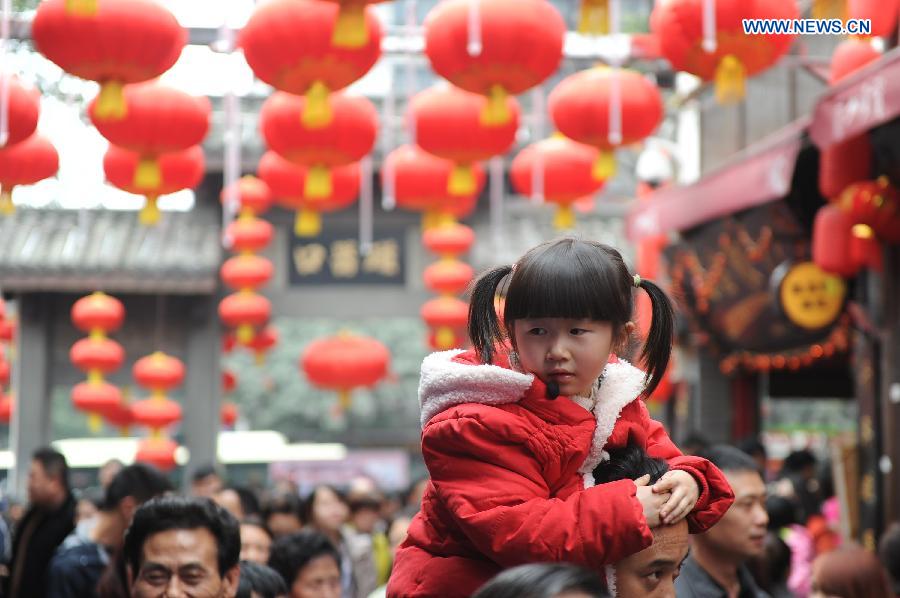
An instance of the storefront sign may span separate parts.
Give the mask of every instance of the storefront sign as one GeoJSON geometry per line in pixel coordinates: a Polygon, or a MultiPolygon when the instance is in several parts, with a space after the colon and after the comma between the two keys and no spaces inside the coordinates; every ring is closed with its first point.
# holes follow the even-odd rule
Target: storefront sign
{"type": "Polygon", "coordinates": [[[376,232],[370,250],[364,254],[360,249],[358,237],[350,232],[326,231],[314,238],[293,237],[289,247],[290,285],[373,284],[404,285],[405,281],[404,263],[405,257],[404,229],[376,232]]]}

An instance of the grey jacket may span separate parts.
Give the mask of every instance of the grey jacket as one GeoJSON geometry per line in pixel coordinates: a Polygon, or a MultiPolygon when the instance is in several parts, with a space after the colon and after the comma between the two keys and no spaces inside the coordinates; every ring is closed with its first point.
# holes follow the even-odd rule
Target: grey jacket
{"type": "MultiPolygon", "coordinates": [[[[679,576],[675,582],[676,594],[678,598],[729,598],[726,592],[691,556],[685,561],[679,576]]],[[[769,594],[760,589],[746,568],[742,565],[738,571],[740,586],[739,598],[770,598],[769,594]]]]}

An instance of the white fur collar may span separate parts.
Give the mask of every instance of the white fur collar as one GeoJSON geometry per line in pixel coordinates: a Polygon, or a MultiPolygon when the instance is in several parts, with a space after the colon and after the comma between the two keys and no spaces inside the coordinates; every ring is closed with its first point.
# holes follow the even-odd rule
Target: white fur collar
{"type": "MultiPolygon", "coordinates": [[[[435,415],[456,405],[473,402],[488,405],[497,405],[514,403],[520,400],[533,382],[534,376],[498,366],[485,364],[477,365],[453,362],[453,358],[465,351],[459,349],[433,353],[425,358],[422,364],[418,395],[421,409],[421,423],[423,427],[435,415]]],[[[620,358],[616,363],[607,364],[602,375],[602,383],[598,389],[594,411],[596,419],[596,427],[589,452],[579,471],[583,476],[585,488],[593,487],[594,483],[592,472],[594,468],[609,457],[604,448],[623,408],[641,395],[645,387],[644,372],[620,358]]]]}

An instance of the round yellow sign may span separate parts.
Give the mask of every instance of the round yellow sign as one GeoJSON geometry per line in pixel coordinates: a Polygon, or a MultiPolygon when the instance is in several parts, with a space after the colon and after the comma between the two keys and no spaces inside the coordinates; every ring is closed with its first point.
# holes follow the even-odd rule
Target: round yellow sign
{"type": "Polygon", "coordinates": [[[814,263],[809,261],[796,264],[789,269],[782,280],[779,290],[779,299],[785,314],[790,321],[800,327],[811,330],[821,329],[833,323],[842,311],[846,294],[846,285],[843,279],[827,273],[814,263]]]}

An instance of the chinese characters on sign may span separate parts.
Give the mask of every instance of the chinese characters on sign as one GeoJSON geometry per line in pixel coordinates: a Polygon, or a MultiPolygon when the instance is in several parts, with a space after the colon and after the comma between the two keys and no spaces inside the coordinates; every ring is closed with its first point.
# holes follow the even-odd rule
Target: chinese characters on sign
{"type": "Polygon", "coordinates": [[[291,254],[291,264],[290,281],[292,285],[321,284],[382,284],[403,285],[405,281],[403,260],[404,260],[403,232],[399,230],[395,233],[377,234],[366,256],[361,253],[357,238],[350,234],[323,235],[313,239],[293,238],[290,248],[291,254]]]}

